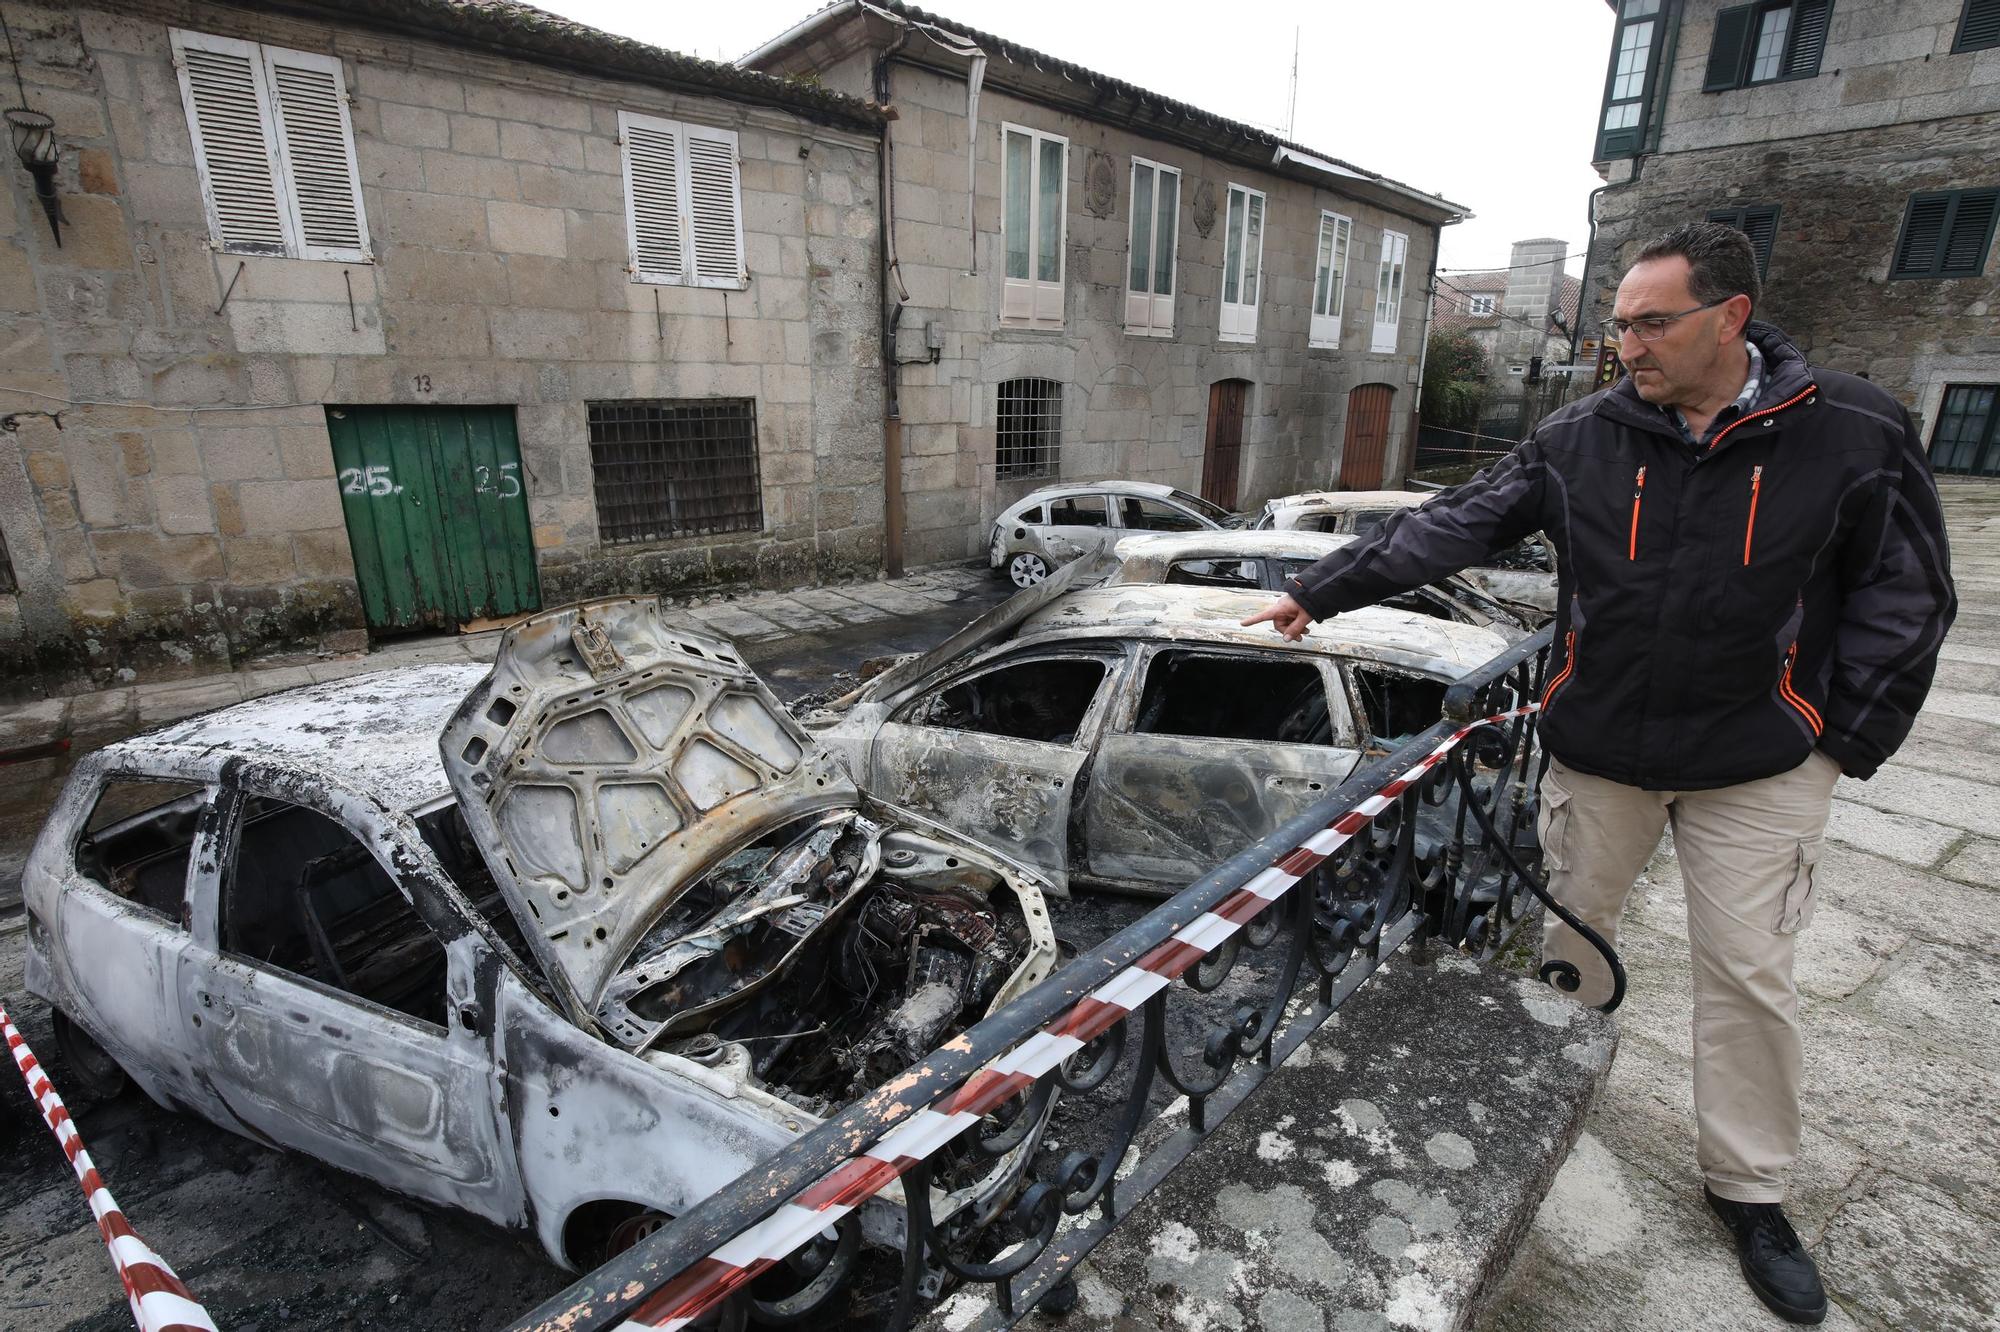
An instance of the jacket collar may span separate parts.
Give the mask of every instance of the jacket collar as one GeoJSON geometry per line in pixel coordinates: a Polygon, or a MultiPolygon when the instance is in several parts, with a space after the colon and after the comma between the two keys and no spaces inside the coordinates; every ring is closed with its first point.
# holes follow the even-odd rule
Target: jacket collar
{"type": "MultiPolygon", "coordinates": [[[[1764,359],[1764,379],[1752,411],[1762,411],[1794,398],[1813,384],[1812,367],[1787,334],[1775,326],[1752,319],[1746,326],[1745,337],[1756,344],[1764,359]]],[[[1659,408],[1639,397],[1629,374],[1601,395],[1594,413],[1680,440],[1679,433],[1659,408]]]]}

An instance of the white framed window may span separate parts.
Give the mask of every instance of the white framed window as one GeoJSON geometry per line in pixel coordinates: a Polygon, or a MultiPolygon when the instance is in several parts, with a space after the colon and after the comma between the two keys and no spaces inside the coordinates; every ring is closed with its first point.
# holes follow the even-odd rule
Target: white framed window
{"type": "Polygon", "coordinates": [[[226,252],[365,263],[370,257],[342,67],[338,58],[172,28],[170,37],[213,246],[226,252]]]}
{"type": "Polygon", "coordinates": [[[1393,231],[1383,231],[1376,301],[1370,351],[1376,353],[1393,353],[1396,349],[1404,287],[1407,250],[1407,236],[1393,231]]]}
{"type": "Polygon", "coordinates": [[[1219,340],[1254,343],[1256,337],[1266,199],[1263,192],[1232,183],[1228,185],[1223,284],[1219,315],[1219,340]]]}
{"type": "Polygon", "coordinates": [[[1127,276],[1126,331],[1130,334],[1165,337],[1172,335],[1178,207],[1181,181],[1180,170],[1134,156],[1132,162],[1130,243],[1127,276]]]}
{"type": "Polygon", "coordinates": [[[1495,298],[1491,295],[1473,295],[1468,298],[1467,314],[1476,317],[1491,316],[1495,311],[1495,298]]]}
{"type": "Polygon", "coordinates": [[[1005,260],[1001,317],[1004,324],[1058,330],[1063,324],[1068,139],[1063,136],[1003,123],[1002,226],[1005,260]]]}
{"type": "Polygon", "coordinates": [[[1309,332],[1309,346],[1336,349],[1339,343],[1352,220],[1342,215],[1322,210],[1316,255],[1314,293],[1309,332]]]}
{"type": "Polygon", "coordinates": [[[620,111],[619,123],[632,282],[741,289],[747,282],[742,226],[738,139],[736,132],[620,111]]]}

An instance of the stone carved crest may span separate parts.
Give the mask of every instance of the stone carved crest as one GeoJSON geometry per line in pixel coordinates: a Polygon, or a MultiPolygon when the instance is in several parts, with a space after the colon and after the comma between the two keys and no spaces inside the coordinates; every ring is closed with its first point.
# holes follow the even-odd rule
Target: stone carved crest
{"type": "Polygon", "coordinates": [[[1217,215],[1216,191],[1211,181],[1203,179],[1196,186],[1190,204],[1191,219],[1199,235],[1205,239],[1209,236],[1215,224],[1217,215]]]}
{"type": "Polygon", "coordinates": [[[1085,207],[1090,214],[1100,219],[1109,218],[1114,210],[1117,189],[1117,168],[1111,156],[1093,151],[1088,158],[1085,173],[1085,207]]]}

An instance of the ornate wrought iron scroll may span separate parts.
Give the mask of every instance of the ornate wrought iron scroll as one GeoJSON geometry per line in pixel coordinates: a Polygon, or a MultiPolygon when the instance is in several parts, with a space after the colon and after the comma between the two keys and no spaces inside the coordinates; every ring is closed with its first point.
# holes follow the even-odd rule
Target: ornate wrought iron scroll
{"type": "MultiPolygon", "coordinates": [[[[1388,955],[1410,940],[1439,940],[1485,958],[1502,951],[1545,891],[1536,876],[1534,784],[1541,764],[1534,715],[1552,636],[1546,630],[1514,646],[1451,689],[1441,721],[1354,776],[1328,797],[1058,971],[915,1066],[645,1238],[516,1323],[513,1332],[697,1325],[903,1328],[941,1298],[991,1288],[971,1326],[1003,1329],[1037,1306],[1055,1312],[1073,1300],[1075,1266],[1349,997],[1388,955]],[[953,1210],[957,1185],[1006,1160],[1017,1162],[1017,1185],[999,1206],[953,1210]],[[899,1237],[901,1251],[859,1242],[862,1231],[899,1237]]],[[[1574,989],[1574,970],[1544,972],[1574,989]]],[[[1601,939],[1586,935],[1614,967],[1617,959],[1601,939]]]]}

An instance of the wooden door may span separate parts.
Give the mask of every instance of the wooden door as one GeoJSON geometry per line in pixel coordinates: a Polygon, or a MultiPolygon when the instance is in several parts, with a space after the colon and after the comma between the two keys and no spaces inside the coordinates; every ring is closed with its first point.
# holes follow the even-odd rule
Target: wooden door
{"type": "Polygon", "coordinates": [[[1356,387],[1349,396],[1339,481],[1341,488],[1351,490],[1376,490],[1382,487],[1391,409],[1395,390],[1388,384],[1369,384],[1356,387]]]}
{"type": "Polygon", "coordinates": [[[539,608],[540,595],[513,411],[506,407],[329,407],[328,426],[364,611],[371,631],[392,632],[424,628],[452,629],[476,619],[509,615],[539,608]]]}
{"type": "Polygon", "coordinates": [[[1229,379],[1212,384],[1207,427],[1201,495],[1224,509],[1234,510],[1237,506],[1240,456],[1248,394],[1249,380],[1229,379]]]}

